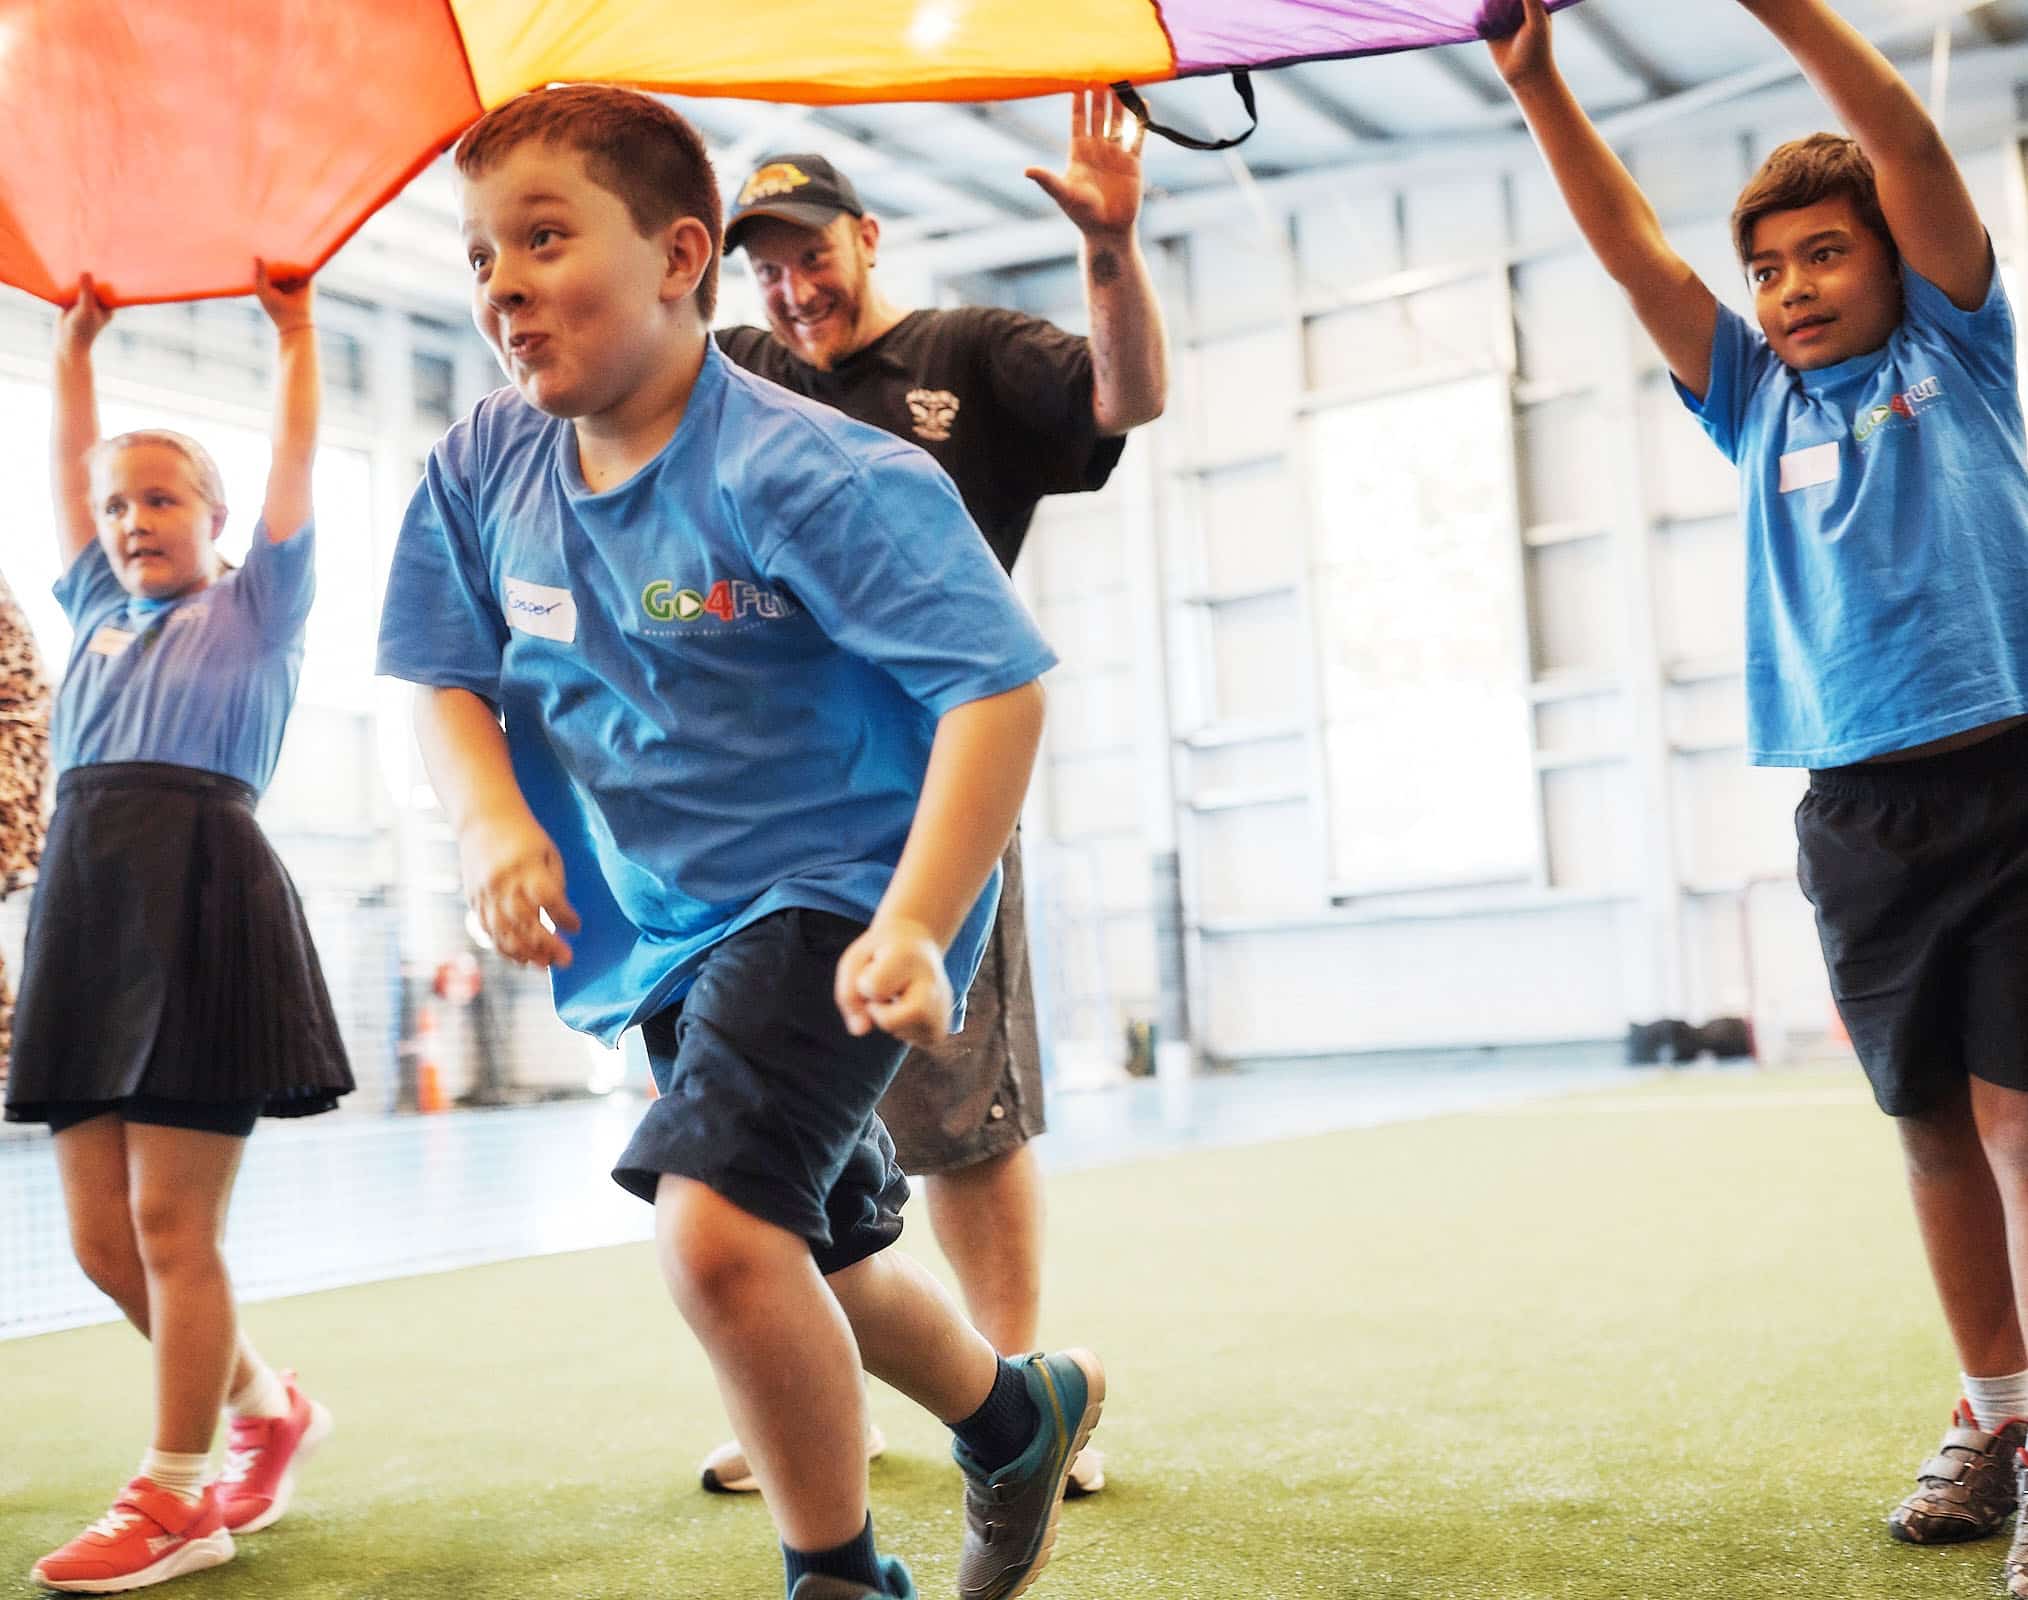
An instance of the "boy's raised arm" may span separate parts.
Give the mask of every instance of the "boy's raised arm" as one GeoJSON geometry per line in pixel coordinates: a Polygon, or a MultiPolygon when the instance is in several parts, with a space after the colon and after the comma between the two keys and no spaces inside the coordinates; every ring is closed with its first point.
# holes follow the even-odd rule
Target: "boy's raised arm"
{"type": "Polygon", "coordinates": [[[1937,127],[1915,93],[1884,55],[1822,0],[1736,0],[1761,21],[1797,62],[1874,166],[1882,211],[1901,255],[1963,310],[1974,310],[1984,303],[1991,285],[1993,266],[1989,239],[1966,184],[1937,127]]]}
{"type": "Polygon", "coordinates": [[[277,331],[277,366],[272,458],[262,513],[267,537],[273,544],[288,541],[312,518],[312,483],[320,405],[319,359],[313,315],[313,290],[308,277],[272,277],[266,263],[256,261],[256,297],[277,331]]]}
{"type": "Polygon", "coordinates": [[[96,537],[87,456],[100,437],[91,348],[112,315],[99,300],[93,280],[87,275],[80,279],[75,300],[59,313],[52,363],[54,414],[51,435],[51,477],[60,564],[65,570],[96,537]]]}
{"type": "Polygon", "coordinates": [[[1488,41],[1495,64],[1518,104],[1573,217],[1599,262],[1627,293],[1635,311],[1679,381],[1701,400],[1709,390],[1712,343],[1718,319],[1717,298],[1666,240],[1656,214],[1622,162],[1592,124],[1558,70],[1551,47],[1551,22],[1540,0],[1525,0],[1523,24],[1511,37],[1488,41]]]}

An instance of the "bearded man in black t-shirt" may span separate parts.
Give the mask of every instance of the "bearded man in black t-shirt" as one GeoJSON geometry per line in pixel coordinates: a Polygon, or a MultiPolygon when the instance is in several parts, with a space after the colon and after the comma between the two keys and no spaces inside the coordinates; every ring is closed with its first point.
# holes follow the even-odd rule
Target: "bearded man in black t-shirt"
{"type": "MultiPolygon", "coordinates": [[[[881,231],[848,180],[818,154],[768,156],[745,181],[725,226],[724,251],[746,251],[771,327],[719,329],[717,343],[736,364],[923,447],[947,470],[1000,563],[1011,572],[1042,495],[1100,489],[1120,457],[1127,431],[1160,415],[1166,398],[1166,354],[1160,311],[1138,239],[1143,128],[1108,91],[1073,95],[1069,160],[1062,174],[1035,167],[1027,172],[1079,229],[1090,338],[1015,312],[988,308],[904,311],[884,296],[874,277],[881,231]]],[[[978,1327],[1004,1355],[1034,1348],[1039,1317],[1042,1196],[1031,1140],[1045,1126],[1018,843],[1008,848],[998,922],[969,998],[965,1028],[941,1049],[910,1052],[880,1109],[906,1171],[924,1176],[930,1219],[978,1327]]],[[[734,1491],[756,1487],[736,1442],[713,1452],[702,1468],[706,1487],[734,1491]]],[[[1092,1492],[1104,1483],[1099,1454],[1088,1447],[1071,1472],[1071,1492],[1092,1492]]]]}

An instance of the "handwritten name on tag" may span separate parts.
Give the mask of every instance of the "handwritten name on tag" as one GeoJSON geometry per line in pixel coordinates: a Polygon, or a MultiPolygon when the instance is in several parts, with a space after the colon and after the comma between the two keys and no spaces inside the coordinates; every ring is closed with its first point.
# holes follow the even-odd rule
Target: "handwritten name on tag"
{"type": "Polygon", "coordinates": [[[101,625],[94,633],[87,647],[91,652],[114,658],[121,656],[132,644],[136,635],[130,631],[109,625],[101,625]]]}
{"type": "Polygon", "coordinates": [[[1839,474],[1840,461],[1838,445],[1835,441],[1787,453],[1780,458],[1779,491],[1784,494],[1835,481],[1839,474]]]}
{"type": "Polygon", "coordinates": [[[574,642],[577,618],[574,600],[567,589],[533,583],[510,577],[505,580],[504,597],[505,616],[511,627],[534,636],[565,643],[574,642]]]}

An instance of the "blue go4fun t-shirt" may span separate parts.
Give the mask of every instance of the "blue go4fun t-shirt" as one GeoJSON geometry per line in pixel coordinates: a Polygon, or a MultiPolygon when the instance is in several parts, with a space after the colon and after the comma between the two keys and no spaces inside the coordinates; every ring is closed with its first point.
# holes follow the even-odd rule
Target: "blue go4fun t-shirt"
{"type": "Polygon", "coordinates": [[[1985,303],[1968,313],[1904,262],[1905,317],[1882,349],[1818,371],[1796,372],[1776,357],[1758,326],[1722,307],[1713,345],[1710,388],[1702,403],[1678,388],[1712,439],[1740,470],[1747,551],[1747,681],[1750,756],[1757,764],[1829,767],[1905,749],[2028,711],[2028,439],[2024,439],[2014,320],[1996,269],[1985,303]]]}
{"type": "MultiPolygon", "coordinates": [[[[564,859],[567,896],[584,920],[569,967],[552,970],[556,1009],[570,1025],[607,1039],[680,998],[712,946],[756,919],[792,906],[869,919],[885,891],[912,823],[938,719],[951,708],[1032,682],[1056,661],[946,477],[921,450],[733,368],[711,346],[681,422],[663,451],[621,485],[594,494],[581,477],[574,430],[504,388],[484,400],[435,447],[397,540],[381,627],[379,670],[419,684],[467,689],[501,709],[520,788],[564,859]]],[[[946,953],[955,994],[974,977],[997,900],[997,876],[946,953]]]]}
{"type": "Polygon", "coordinates": [[[79,553],[53,587],[76,633],[52,721],[53,762],[58,773],[80,766],[130,762],[166,763],[229,775],[261,793],[273,776],[300,677],[307,619],[315,591],[315,531],[310,523],[282,542],[270,541],[264,521],[256,526],[244,566],[226,571],[206,587],[172,599],[151,600],[128,595],[96,539],[79,553]]]}

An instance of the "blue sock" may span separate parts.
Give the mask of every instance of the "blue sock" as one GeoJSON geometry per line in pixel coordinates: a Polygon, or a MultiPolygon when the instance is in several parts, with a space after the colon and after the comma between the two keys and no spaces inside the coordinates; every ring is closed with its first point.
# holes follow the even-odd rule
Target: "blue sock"
{"type": "Polygon", "coordinates": [[[992,1391],[975,1413],[953,1426],[954,1433],[974,1462],[987,1474],[995,1473],[1018,1457],[1033,1441],[1041,1418],[1032,1399],[1021,1367],[1001,1357],[992,1391]]]}
{"type": "Polygon", "coordinates": [[[816,1573],[840,1578],[884,1592],[884,1582],[876,1552],[871,1514],[858,1537],[832,1549],[820,1551],[801,1551],[783,1545],[787,1591],[792,1595],[797,1582],[807,1573],[816,1573]]]}

